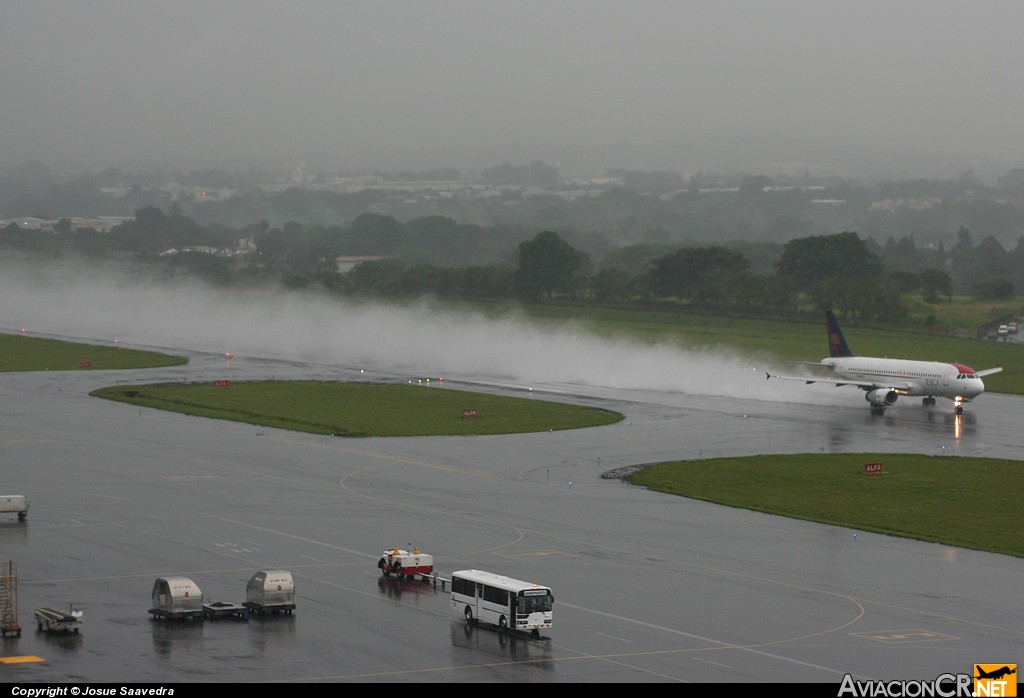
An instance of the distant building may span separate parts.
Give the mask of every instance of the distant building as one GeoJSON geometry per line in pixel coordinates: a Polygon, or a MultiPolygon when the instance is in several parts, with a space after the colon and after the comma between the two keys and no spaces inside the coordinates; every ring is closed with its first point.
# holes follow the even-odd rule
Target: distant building
{"type": "Polygon", "coordinates": [[[335,260],[338,272],[343,274],[349,272],[356,266],[364,262],[379,261],[386,258],[383,256],[337,256],[335,260]]]}
{"type": "Polygon", "coordinates": [[[311,177],[307,173],[305,162],[287,164],[285,168],[287,173],[286,178],[291,185],[302,185],[310,181],[311,177]]]}
{"type": "MultiPolygon", "coordinates": [[[[104,233],[110,232],[116,226],[124,223],[134,221],[135,217],[102,216],[91,218],[72,217],[68,219],[73,230],[92,229],[104,233]]],[[[54,218],[20,217],[0,222],[0,227],[5,227],[13,222],[21,229],[53,233],[61,219],[54,218]]]]}
{"type": "Polygon", "coordinates": [[[906,197],[904,198],[891,198],[872,202],[870,208],[871,212],[880,211],[895,212],[899,210],[924,210],[934,208],[942,203],[941,197],[906,197]]]}
{"type": "Polygon", "coordinates": [[[53,219],[33,217],[18,217],[20,218],[11,219],[3,222],[4,227],[12,223],[17,225],[19,229],[52,232],[59,219],[53,219]]]}
{"type": "Polygon", "coordinates": [[[175,248],[171,248],[160,253],[159,256],[171,256],[179,254],[187,253],[226,256],[227,252],[222,249],[208,246],[190,246],[179,249],[175,248]]]}
{"type": "Polygon", "coordinates": [[[76,230],[90,228],[102,233],[110,232],[116,226],[126,223],[134,222],[135,217],[103,216],[92,218],[71,218],[72,228],[76,230]]]}
{"type": "Polygon", "coordinates": [[[231,198],[235,193],[235,189],[225,188],[214,188],[199,186],[172,184],[162,187],[162,191],[168,193],[175,201],[190,200],[196,202],[211,202],[222,201],[231,198]]]}

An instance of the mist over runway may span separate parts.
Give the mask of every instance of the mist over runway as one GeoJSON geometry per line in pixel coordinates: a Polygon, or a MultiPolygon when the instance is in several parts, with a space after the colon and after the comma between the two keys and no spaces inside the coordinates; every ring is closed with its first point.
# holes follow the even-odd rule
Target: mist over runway
{"type": "Polygon", "coordinates": [[[842,404],[860,396],[854,390],[845,396],[778,381],[765,381],[766,360],[717,349],[700,351],[667,344],[654,344],[598,336],[580,324],[545,325],[516,314],[493,317],[423,301],[403,305],[350,302],[319,294],[285,290],[251,292],[222,290],[179,281],[147,282],[117,274],[89,273],[73,267],[59,265],[35,269],[5,268],[0,278],[0,329],[89,340],[105,337],[132,348],[187,347],[196,351],[273,358],[287,358],[352,368],[384,367],[414,376],[456,378],[480,374],[525,387],[549,382],[818,404],[842,404]]]}

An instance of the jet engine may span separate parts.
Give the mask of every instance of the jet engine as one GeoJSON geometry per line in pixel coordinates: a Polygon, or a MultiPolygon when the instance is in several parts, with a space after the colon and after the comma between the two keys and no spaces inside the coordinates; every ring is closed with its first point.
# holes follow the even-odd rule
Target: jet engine
{"type": "Polygon", "coordinates": [[[867,392],[865,396],[866,400],[874,407],[883,407],[892,405],[897,401],[898,395],[894,390],[888,389],[874,389],[867,392]]]}

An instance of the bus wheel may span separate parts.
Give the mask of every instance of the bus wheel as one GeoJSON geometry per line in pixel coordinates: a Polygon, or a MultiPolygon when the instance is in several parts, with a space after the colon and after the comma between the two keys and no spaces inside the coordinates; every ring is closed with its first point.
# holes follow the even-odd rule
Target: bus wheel
{"type": "Polygon", "coordinates": [[[465,617],[468,622],[473,622],[473,613],[471,608],[467,605],[464,612],[465,617]]]}
{"type": "Polygon", "coordinates": [[[499,619],[499,627],[502,631],[506,631],[508,628],[507,624],[507,620],[505,616],[501,616],[499,619]]]}

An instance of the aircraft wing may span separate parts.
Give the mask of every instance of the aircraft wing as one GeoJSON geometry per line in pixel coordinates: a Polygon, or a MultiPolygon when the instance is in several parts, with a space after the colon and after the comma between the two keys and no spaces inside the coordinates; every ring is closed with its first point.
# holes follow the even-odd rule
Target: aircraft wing
{"type": "Polygon", "coordinates": [[[992,368],[978,371],[975,371],[975,375],[979,377],[983,377],[989,375],[1000,372],[1002,371],[1002,367],[996,367],[992,368]]]}
{"type": "Polygon", "coordinates": [[[842,386],[851,385],[859,387],[865,390],[881,389],[892,390],[902,393],[906,393],[912,389],[911,385],[905,382],[892,382],[864,381],[844,379],[839,379],[829,376],[824,377],[804,376],[789,376],[767,373],[766,371],[767,379],[775,378],[785,380],[795,380],[802,381],[808,384],[821,382],[824,383],[831,383],[837,387],[842,386]]]}

